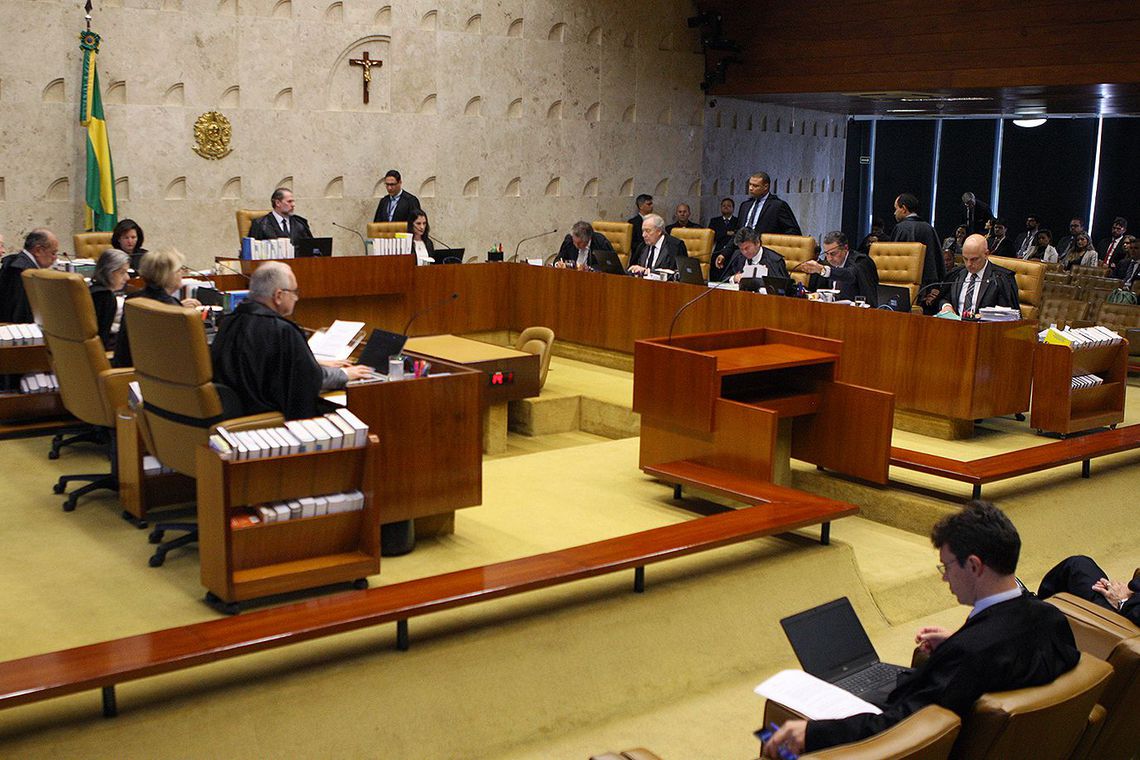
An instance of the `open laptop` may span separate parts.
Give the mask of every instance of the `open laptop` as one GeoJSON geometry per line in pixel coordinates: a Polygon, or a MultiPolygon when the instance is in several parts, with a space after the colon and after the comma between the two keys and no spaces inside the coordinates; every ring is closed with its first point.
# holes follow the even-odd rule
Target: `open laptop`
{"type": "Polygon", "coordinates": [[[909,672],[909,668],[881,662],[870,640],[847,598],[843,597],[783,619],[779,621],[804,671],[860,697],[878,693],[880,703],[895,685],[899,674],[909,672]]]}
{"type": "Polygon", "coordinates": [[[596,249],[592,251],[595,261],[597,269],[605,273],[623,275],[628,274],[617,253],[611,250],[596,249]]]}
{"type": "Polygon", "coordinates": [[[764,287],[768,295],[792,295],[794,291],[795,281],[790,278],[780,277],[772,275],[766,275],[762,278],[764,287]]]}
{"type": "Polygon", "coordinates": [[[407,336],[402,334],[374,328],[357,361],[358,364],[373,368],[378,374],[388,374],[390,359],[400,354],[407,340],[407,336]]]}
{"type": "Polygon", "coordinates": [[[465,248],[437,248],[432,251],[430,255],[435,264],[460,264],[464,261],[465,248]]]}
{"type": "Polygon", "coordinates": [[[678,281],[690,284],[699,285],[703,285],[707,284],[703,274],[701,262],[697,259],[689,256],[676,256],[677,276],[678,281]]]}
{"type": "Polygon", "coordinates": [[[877,289],[877,298],[880,309],[885,309],[900,312],[910,312],[911,309],[910,288],[895,286],[883,285],[879,285],[877,289]]]}
{"type": "Polygon", "coordinates": [[[296,258],[309,257],[328,257],[332,255],[332,237],[325,237],[323,238],[310,238],[299,240],[294,243],[294,254],[296,258]]]}

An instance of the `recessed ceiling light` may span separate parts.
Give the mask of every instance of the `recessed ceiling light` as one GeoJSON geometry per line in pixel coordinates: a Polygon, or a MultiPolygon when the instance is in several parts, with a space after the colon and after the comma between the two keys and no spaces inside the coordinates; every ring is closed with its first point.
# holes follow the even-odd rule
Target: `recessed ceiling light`
{"type": "Polygon", "coordinates": [[[1031,128],[1038,127],[1046,123],[1047,119],[1043,117],[1036,117],[1032,118],[1021,118],[1012,120],[1014,125],[1025,128],[1031,128]]]}

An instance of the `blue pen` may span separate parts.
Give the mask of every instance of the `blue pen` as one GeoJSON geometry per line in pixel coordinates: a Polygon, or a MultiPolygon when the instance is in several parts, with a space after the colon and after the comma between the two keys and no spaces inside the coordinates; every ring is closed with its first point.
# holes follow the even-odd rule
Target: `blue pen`
{"type": "MultiPolygon", "coordinates": [[[[768,725],[770,726],[754,733],[762,743],[767,743],[771,738],[780,728],[773,722],[768,725]]],[[[798,755],[785,747],[782,746],[777,749],[777,753],[782,760],[798,760],[798,755]]]]}

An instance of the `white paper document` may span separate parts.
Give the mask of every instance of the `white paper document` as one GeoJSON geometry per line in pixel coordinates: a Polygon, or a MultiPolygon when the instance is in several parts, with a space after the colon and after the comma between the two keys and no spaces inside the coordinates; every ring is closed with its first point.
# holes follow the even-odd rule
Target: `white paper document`
{"type": "Polygon", "coordinates": [[[337,320],[327,330],[314,333],[309,340],[310,348],[318,360],[346,360],[359,341],[357,336],[363,328],[366,323],[337,320]]]}
{"type": "Polygon", "coordinates": [[[881,710],[875,706],[838,687],[800,670],[783,670],[754,688],[755,693],[792,709],[810,719],[836,719],[862,713],[881,714],[881,710]]]}

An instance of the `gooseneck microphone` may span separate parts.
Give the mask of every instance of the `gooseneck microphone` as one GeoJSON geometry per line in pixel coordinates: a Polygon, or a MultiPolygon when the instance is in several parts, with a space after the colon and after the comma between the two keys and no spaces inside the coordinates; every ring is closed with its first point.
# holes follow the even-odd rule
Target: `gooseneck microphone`
{"type": "Polygon", "coordinates": [[[365,238],[358,230],[339,224],[335,222],[331,222],[332,226],[351,232],[359,237],[362,243],[363,249],[363,254],[367,256],[367,242],[365,238]]]}
{"type": "Polygon", "coordinates": [[[428,234],[428,237],[434,242],[445,248],[443,249],[454,250],[454,246],[452,246],[446,243],[432,235],[428,234]]]}
{"type": "Polygon", "coordinates": [[[242,277],[247,281],[250,281],[250,276],[239,270],[229,266],[222,261],[218,260],[214,262],[216,266],[225,269],[234,274],[236,274],[242,277]]]}
{"type": "MultiPolygon", "coordinates": [[[[676,323],[683,312],[700,300],[706,297],[712,292],[718,288],[714,286],[708,286],[705,291],[699,294],[685,303],[675,312],[670,325],[667,338],[667,342],[671,345],[673,331],[676,323]]],[[[716,282],[717,285],[724,283],[733,274],[729,273],[725,273],[716,282]]]]}
{"type": "Polygon", "coordinates": [[[937,282],[933,282],[921,287],[917,292],[915,297],[911,305],[917,305],[921,296],[922,296],[925,291],[936,288],[950,287],[952,283],[949,281],[941,281],[937,282]]]}
{"type": "Polygon", "coordinates": [[[411,326],[418,318],[431,311],[451,301],[459,299],[459,292],[454,292],[437,302],[417,312],[411,317],[403,330],[403,335],[407,336],[411,326]]]}
{"type": "Polygon", "coordinates": [[[553,230],[540,233],[524,238],[518,242],[513,256],[513,260],[517,260],[519,250],[522,244],[531,240],[546,236],[557,232],[558,228],[551,229],[553,230]]]}

